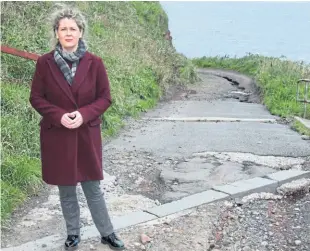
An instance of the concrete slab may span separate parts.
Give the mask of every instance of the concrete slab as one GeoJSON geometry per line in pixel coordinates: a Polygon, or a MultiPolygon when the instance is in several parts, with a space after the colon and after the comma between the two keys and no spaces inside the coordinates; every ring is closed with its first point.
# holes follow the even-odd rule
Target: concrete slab
{"type": "Polygon", "coordinates": [[[266,122],[276,122],[276,119],[268,118],[262,118],[258,119],[254,118],[244,118],[220,117],[166,117],[156,118],[151,117],[153,118],[142,118],[145,120],[165,121],[172,121],[191,122],[266,122]]]}
{"type": "Polygon", "coordinates": [[[244,119],[248,118],[263,119],[276,119],[276,117],[270,114],[264,106],[260,104],[248,103],[244,103],[236,101],[200,101],[196,101],[186,100],[186,102],[182,101],[174,101],[167,104],[162,108],[158,108],[155,110],[151,111],[146,114],[146,118],[152,118],[171,117],[175,118],[190,117],[212,117],[235,118],[244,119]]]}
{"type": "Polygon", "coordinates": [[[19,246],[6,248],[1,248],[2,251],[39,251],[46,250],[46,251],[54,249],[62,246],[64,242],[63,237],[64,239],[64,236],[56,235],[51,235],[37,240],[25,243],[19,246]],[[58,244],[54,245],[56,244],[54,243],[60,243],[58,244]]]}
{"type": "Polygon", "coordinates": [[[290,182],[297,179],[306,178],[310,178],[310,173],[309,171],[291,170],[285,170],[266,175],[266,179],[267,178],[277,181],[279,186],[285,183],[290,182]]]}
{"type": "Polygon", "coordinates": [[[290,129],[289,126],[281,124],[273,124],[254,122],[230,123],[231,122],[209,123],[193,122],[189,123],[150,121],[143,121],[140,128],[134,128],[130,129],[126,132],[126,136],[121,136],[113,141],[113,148],[126,151],[143,151],[152,152],[164,157],[172,157],[170,156],[180,157],[189,156],[194,153],[210,151],[217,152],[236,152],[251,153],[259,155],[294,157],[302,157],[309,156],[310,150],[310,142],[301,139],[300,135],[296,132],[290,129]]]}
{"type": "MultiPolygon", "coordinates": [[[[156,219],[157,219],[157,217],[151,214],[140,211],[136,212],[133,212],[122,216],[114,217],[111,219],[115,230],[117,230],[132,226],[149,221],[156,219]]],[[[81,236],[86,239],[95,237],[99,235],[98,231],[94,224],[90,226],[84,227],[81,230],[81,236]]]]}
{"type": "Polygon", "coordinates": [[[172,214],[188,209],[204,204],[224,199],[229,197],[228,195],[224,193],[211,190],[210,190],[203,192],[192,195],[191,195],[180,200],[165,204],[162,205],[157,207],[146,210],[146,212],[156,215],[159,217],[163,217],[172,214]]]}
{"type": "Polygon", "coordinates": [[[145,222],[156,219],[157,217],[148,213],[139,211],[141,212],[136,212],[130,213],[120,217],[116,217],[112,219],[112,223],[113,223],[115,229],[117,230],[142,223],[145,222]]]}
{"type": "Polygon", "coordinates": [[[226,185],[216,186],[213,187],[214,190],[228,194],[233,197],[233,198],[247,195],[251,193],[269,192],[274,193],[276,192],[276,189],[278,185],[278,182],[273,180],[268,179],[259,177],[256,177],[251,179],[239,181],[229,184],[226,185]]]}

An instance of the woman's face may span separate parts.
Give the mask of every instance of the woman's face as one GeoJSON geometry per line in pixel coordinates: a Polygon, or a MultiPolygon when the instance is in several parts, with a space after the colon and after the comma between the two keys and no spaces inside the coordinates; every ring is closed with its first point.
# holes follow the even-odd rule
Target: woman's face
{"type": "Polygon", "coordinates": [[[59,21],[59,26],[57,31],[56,32],[56,36],[58,39],[64,51],[71,52],[75,52],[78,47],[79,38],[83,37],[82,36],[82,33],[77,25],[77,24],[74,19],[73,19],[64,18],[59,21]]]}

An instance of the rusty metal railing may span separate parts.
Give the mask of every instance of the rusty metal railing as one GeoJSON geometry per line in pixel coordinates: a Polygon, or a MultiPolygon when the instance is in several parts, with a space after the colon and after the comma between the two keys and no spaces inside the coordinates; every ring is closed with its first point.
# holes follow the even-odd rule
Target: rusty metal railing
{"type": "Polygon", "coordinates": [[[302,117],[306,118],[307,106],[307,104],[310,104],[310,100],[308,96],[308,92],[310,89],[310,79],[301,79],[297,81],[297,94],[296,98],[297,102],[301,102],[304,103],[304,116],[302,117]],[[305,86],[304,93],[301,93],[301,85],[303,85],[305,86]]]}
{"type": "Polygon", "coordinates": [[[36,61],[40,56],[40,55],[33,53],[31,53],[24,51],[9,47],[10,46],[1,45],[1,52],[17,56],[27,59],[33,60],[36,61]]]}

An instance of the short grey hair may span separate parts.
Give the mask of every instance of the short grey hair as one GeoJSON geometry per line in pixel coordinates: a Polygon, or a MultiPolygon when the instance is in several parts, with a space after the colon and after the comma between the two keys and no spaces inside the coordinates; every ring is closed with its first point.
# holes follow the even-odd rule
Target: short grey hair
{"type": "Polygon", "coordinates": [[[86,19],[84,16],[80,11],[76,8],[59,3],[55,5],[56,9],[52,14],[50,18],[50,20],[52,27],[51,36],[52,34],[51,45],[53,49],[54,49],[58,41],[57,42],[56,36],[56,32],[58,29],[60,20],[65,19],[63,18],[73,19],[82,33],[82,39],[86,45],[85,37],[86,39],[87,25],[86,19]]]}

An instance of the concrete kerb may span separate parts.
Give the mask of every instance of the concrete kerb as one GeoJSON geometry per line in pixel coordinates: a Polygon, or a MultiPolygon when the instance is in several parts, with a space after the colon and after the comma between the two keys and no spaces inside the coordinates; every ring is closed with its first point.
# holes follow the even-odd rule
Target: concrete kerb
{"type": "Polygon", "coordinates": [[[230,184],[225,185],[215,186],[213,188],[214,190],[228,194],[231,198],[242,197],[248,195],[252,193],[258,193],[263,192],[276,193],[276,190],[278,186],[278,181],[273,180],[259,177],[258,177],[250,179],[238,181],[230,184]]]}
{"type": "MultiPolygon", "coordinates": [[[[168,203],[143,211],[133,212],[123,216],[111,218],[116,231],[125,228],[145,223],[163,218],[201,205],[243,196],[253,193],[268,192],[276,193],[276,189],[283,184],[302,178],[310,178],[310,171],[288,170],[284,170],[261,177],[238,181],[233,183],[220,186],[214,186],[212,189],[185,197],[179,200],[168,203]]],[[[3,248],[2,251],[30,251],[53,250],[62,246],[63,244],[63,236],[59,234],[56,235],[48,236],[34,241],[28,242],[16,247],[3,248]]],[[[81,228],[81,238],[84,240],[98,237],[96,226],[92,225],[81,228]]]]}
{"type": "Polygon", "coordinates": [[[212,190],[208,190],[203,192],[191,195],[183,198],[179,200],[168,203],[147,210],[144,212],[147,212],[157,216],[158,217],[164,217],[168,215],[172,214],[188,209],[199,206],[203,204],[207,204],[213,202],[215,202],[221,200],[226,199],[230,196],[228,194],[212,190]]]}
{"type": "Polygon", "coordinates": [[[302,118],[295,116],[294,119],[298,121],[304,125],[307,129],[310,129],[310,120],[302,118]]]}
{"type": "Polygon", "coordinates": [[[279,182],[278,183],[278,187],[284,184],[284,183],[288,183],[294,180],[300,179],[303,178],[310,178],[310,172],[305,171],[293,170],[283,170],[285,171],[280,171],[275,173],[269,174],[263,177],[279,182]]]}

